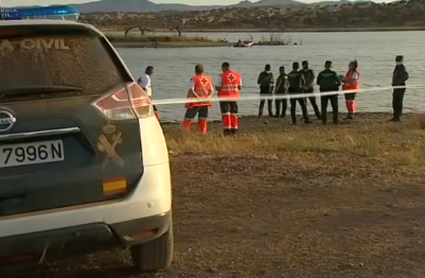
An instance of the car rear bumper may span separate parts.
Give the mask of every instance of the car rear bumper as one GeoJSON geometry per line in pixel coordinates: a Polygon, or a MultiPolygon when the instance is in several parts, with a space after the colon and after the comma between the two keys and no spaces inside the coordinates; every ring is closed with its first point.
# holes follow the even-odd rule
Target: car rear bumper
{"type": "Polygon", "coordinates": [[[0,239],[0,266],[9,265],[16,263],[29,262],[33,262],[40,263],[51,257],[55,258],[62,257],[93,253],[97,251],[106,250],[118,246],[122,246],[138,244],[152,240],[160,236],[169,230],[172,219],[171,210],[169,212],[147,218],[137,219],[125,222],[108,225],[104,223],[95,223],[59,229],[8,237],[0,239]]]}
{"type": "Polygon", "coordinates": [[[171,182],[169,162],[157,165],[145,166],[143,174],[137,186],[133,192],[125,198],[106,202],[96,203],[72,207],[68,207],[25,214],[4,217],[0,218],[0,239],[7,237],[40,232],[78,226],[89,225],[96,223],[104,223],[107,225],[111,225],[163,214],[171,210],[171,182]]]}

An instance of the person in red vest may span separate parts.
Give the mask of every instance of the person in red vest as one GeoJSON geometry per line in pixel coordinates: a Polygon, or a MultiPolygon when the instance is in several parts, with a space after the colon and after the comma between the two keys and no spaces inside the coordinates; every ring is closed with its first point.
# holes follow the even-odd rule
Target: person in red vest
{"type": "Polygon", "coordinates": [[[207,121],[209,109],[212,105],[212,102],[208,101],[212,96],[214,92],[214,89],[211,77],[204,74],[204,69],[203,65],[199,64],[195,66],[195,76],[191,78],[190,83],[190,88],[188,92],[187,98],[189,101],[196,100],[196,102],[189,102],[185,105],[187,109],[184,118],[183,125],[183,129],[187,131],[191,130],[192,123],[194,118],[198,115],[198,131],[204,134],[208,132],[208,128],[207,121]],[[204,100],[206,101],[199,101],[204,100]]]}
{"type": "Polygon", "coordinates": [[[242,89],[242,78],[240,74],[230,69],[230,65],[227,61],[222,64],[222,71],[223,73],[219,75],[219,80],[216,86],[218,93],[218,98],[226,98],[222,101],[220,101],[220,108],[222,116],[223,134],[227,136],[228,135],[233,135],[237,133],[239,127],[238,118],[238,103],[241,87],[242,89]]]}
{"type": "Polygon", "coordinates": [[[348,114],[345,120],[353,120],[356,109],[355,99],[356,95],[360,89],[360,74],[357,70],[358,64],[356,60],[350,62],[348,67],[349,69],[345,76],[343,80],[343,84],[342,89],[344,91],[354,91],[349,93],[343,94],[345,95],[346,105],[348,112],[348,114]]]}

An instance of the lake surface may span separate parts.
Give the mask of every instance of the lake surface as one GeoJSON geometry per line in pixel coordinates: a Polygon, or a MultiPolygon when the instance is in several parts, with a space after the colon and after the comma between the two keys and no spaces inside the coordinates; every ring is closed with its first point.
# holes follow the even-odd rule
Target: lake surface
{"type": "MultiPolygon", "coordinates": [[[[279,34],[284,38],[290,39],[300,45],[266,47],[265,46],[248,48],[217,47],[209,48],[167,48],[158,49],[140,48],[117,48],[136,79],[143,72],[146,66],[151,65],[155,67],[155,73],[153,77],[153,100],[173,98],[184,98],[187,92],[190,78],[194,75],[194,66],[198,63],[203,63],[207,73],[216,81],[221,69],[221,62],[228,61],[234,69],[243,75],[244,88],[241,94],[251,95],[258,93],[256,82],[259,72],[263,70],[265,63],[271,64],[273,73],[277,75],[279,66],[284,65],[289,73],[293,61],[308,60],[312,69],[317,73],[322,70],[325,60],[332,60],[334,69],[341,74],[345,73],[350,60],[357,59],[359,63],[359,70],[362,76],[361,85],[362,89],[390,86],[395,56],[400,54],[405,56],[405,63],[410,75],[409,85],[422,85],[425,74],[425,56],[423,50],[425,39],[425,31],[400,32],[329,33],[297,33],[279,34]]],[[[379,90],[360,93],[357,97],[358,112],[391,112],[391,90],[379,90]]],[[[417,112],[425,110],[425,89],[408,89],[405,96],[405,111],[417,112]]],[[[213,38],[225,38],[230,41],[236,41],[240,39],[249,39],[249,35],[253,36],[255,40],[259,40],[263,37],[268,38],[270,34],[262,33],[188,33],[187,36],[207,36],[213,38]]],[[[158,106],[163,120],[180,121],[183,117],[185,109],[183,104],[158,106]]],[[[256,115],[258,111],[258,101],[240,101],[240,113],[244,115],[256,115]]],[[[216,103],[211,110],[211,119],[220,119],[219,107],[216,103]]],[[[345,104],[342,95],[340,101],[340,110],[345,112],[345,104]]]]}

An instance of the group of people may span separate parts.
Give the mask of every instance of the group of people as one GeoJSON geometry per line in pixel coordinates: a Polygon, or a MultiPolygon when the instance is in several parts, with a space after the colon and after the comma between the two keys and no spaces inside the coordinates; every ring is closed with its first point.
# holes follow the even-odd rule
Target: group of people
{"type": "MultiPolygon", "coordinates": [[[[292,94],[308,94],[314,92],[314,80],[319,87],[320,92],[338,92],[341,85],[346,101],[347,115],[344,120],[353,120],[356,109],[356,105],[355,101],[356,95],[360,90],[360,74],[358,70],[358,63],[356,60],[349,62],[348,69],[345,75],[338,75],[332,68],[332,61],[325,61],[324,70],[319,73],[316,79],[314,72],[309,67],[308,60],[301,63],[302,69],[297,61],[292,64],[292,71],[286,74],[284,65],[279,68],[279,77],[275,80],[271,71],[271,66],[267,64],[264,71],[260,73],[257,82],[260,87],[260,95],[264,96],[292,94]]],[[[327,123],[327,111],[328,103],[331,103],[333,115],[333,123],[338,125],[338,93],[334,94],[328,94],[321,96],[321,109],[319,109],[315,96],[304,98],[290,98],[290,111],[292,123],[296,125],[296,106],[298,102],[301,107],[304,123],[311,123],[310,118],[307,112],[307,105],[309,101],[313,108],[316,117],[325,124],[327,123]]],[[[403,63],[403,56],[399,55],[396,58],[396,65],[393,74],[392,86],[405,86],[409,76],[407,71],[403,63]]],[[[395,88],[393,92],[393,117],[390,121],[397,122],[401,120],[405,88],[395,88]]],[[[273,112],[271,99],[267,100],[268,113],[270,117],[283,118],[286,116],[286,111],[288,106],[288,102],[286,98],[280,97],[275,100],[275,114],[273,112]]],[[[258,117],[262,116],[266,100],[261,100],[259,107],[258,117]]]]}
{"type": "MultiPolygon", "coordinates": [[[[266,65],[264,71],[259,74],[258,81],[261,95],[272,95],[274,92],[276,95],[307,94],[312,94],[314,91],[314,82],[316,78],[314,72],[309,67],[308,61],[303,61],[301,70],[298,62],[292,63],[292,70],[287,74],[283,65],[279,69],[280,73],[275,86],[275,82],[270,65],[266,65]]],[[[355,103],[354,101],[356,94],[360,89],[360,74],[357,70],[358,65],[357,61],[350,61],[348,69],[345,77],[339,76],[335,71],[331,70],[332,66],[332,61],[325,61],[325,69],[318,74],[316,82],[321,92],[333,92],[338,91],[341,84],[343,90],[349,90],[354,92],[345,94],[347,110],[348,114],[345,120],[353,119],[355,108],[355,103]]],[[[329,101],[333,111],[333,120],[334,124],[338,124],[338,94],[333,95],[325,95],[321,96],[321,109],[319,109],[315,96],[304,98],[290,98],[290,111],[292,123],[296,125],[296,106],[298,102],[302,111],[303,119],[305,123],[312,123],[307,112],[307,101],[310,101],[317,118],[326,124],[327,120],[327,109],[329,101]]],[[[272,100],[268,100],[268,111],[270,117],[284,118],[286,115],[287,103],[287,99],[280,98],[275,101],[276,107],[276,114],[274,115],[272,109],[272,100]]],[[[261,99],[258,116],[262,117],[265,101],[261,99]]]]}
{"type": "Polygon", "coordinates": [[[205,74],[203,65],[199,64],[195,66],[195,76],[190,79],[190,87],[187,96],[188,102],[186,105],[187,110],[184,117],[183,128],[186,131],[190,131],[193,120],[198,114],[198,132],[203,133],[207,133],[208,131],[207,120],[209,107],[212,107],[212,102],[208,100],[213,96],[215,90],[218,90],[218,97],[223,99],[220,103],[220,109],[222,116],[223,133],[225,136],[234,135],[237,133],[239,127],[238,114],[238,103],[240,92],[242,88],[242,75],[231,69],[229,62],[224,62],[222,65],[222,72],[219,76],[218,83],[214,86],[211,77],[205,74]],[[196,99],[196,103],[192,101],[196,99]]]}
{"type": "MultiPolygon", "coordinates": [[[[208,120],[209,108],[213,105],[210,100],[213,96],[215,90],[218,90],[218,96],[224,99],[220,103],[220,107],[222,118],[223,131],[224,135],[235,135],[239,129],[238,112],[238,105],[239,93],[242,88],[242,76],[237,72],[232,70],[229,63],[225,62],[222,65],[222,74],[219,75],[219,82],[214,86],[211,77],[205,74],[204,66],[198,63],[195,67],[195,75],[190,80],[190,84],[187,96],[188,101],[185,106],[186,110],[183,122],[183,130],[190,131],[195,117],[198,116],[198,132],[207,134],[208,130],[207,118],[208,120]]],[[[145,71],[137,80],[138,84],[145,90],[150,99],[152,96],[152,83],[151,78],[154,72],[153,66],[148,66],[145,71]]],[[[153,105],[156,118],[160,119],[159,113],[155,105],[153,105]]]]}
{"type": "MultiPolygon", "coordinates": [[[[309,101],[313,108],[316,117],[325,124],[327,123],[327,110],[329,101],[331,105],[334,125],[339,123],[338,101],[339,89],[342,85],[346,102],[347,114],[345,120],[353,120],[356,109],[355,98],[360,89],[360,74],[358,70],[358,63],[355,59],[349,63],[348,70],[345,75],[339,75],[332,69],[332,61],[326,61],[323,70],[316,77],[313,71],[309,67],[308,61],[303,61],[301,65],[297,62],[293,62],[291,71],[286,74],[284,65],[279,68],[279,77],[275,80],[271,71],[271,66],[267,64],[264,71],[260,73],[257,82],[260,88],[260,96],[282,95],[275,99],[276,112],[272,112],[272,99],[267,100],[268,112],[270,117],[285,118],[289,99],[282,96],[314,93],[314,83],[319,87],[319,91],[325,93],[320,97],[321,105],[320,110],[315,96],[295,98],[289,98],[291,119],[293,124],[297,123],[296,110],[297,102],[301,107],[304,123],[311,123],[307,110],[307,102],[309,101]],[[328,92],[336,92],[333,94],[328,92]]],[[[220,102],[223,130],[224,135],[235,135],[239,127],[238,118],[238,102],[242,85],[242,75],[231,69],[229,62],[223,62],[222,67],[222,72],[219,76],[218,83],[214,86],[212,78],[206,74],[203,65],[199,64],[195,66],[195,75],[190,80],[190,84],[187,96],[186,111],[183,122],[183,130],[190,131],[194,118],[198,115],[198,131],[203,134],[208,132],[207,122],[209,109],[212,105],[211,99],[217,90],[218,97],[224,99],[220,102]]],[[[403,56],[399,55],[395,58],[396,64],[392,79],[392,86],[396,87],[393,92],[393,117],[390,121],[397,122],[401,120],[405,90],[406,81],[410,78],[403,62],[403,56]]],[[[143,75],[138,80],[138,82],[151,98],[152,93],[150,77],[153,73],[153,67],[149,65],[143,75]]],[[[266,100],[260,100],[258,116],[262,116],[266,100]]],[[[154,105],[155,114],[159,120],[159,113],[154,105]]]]}

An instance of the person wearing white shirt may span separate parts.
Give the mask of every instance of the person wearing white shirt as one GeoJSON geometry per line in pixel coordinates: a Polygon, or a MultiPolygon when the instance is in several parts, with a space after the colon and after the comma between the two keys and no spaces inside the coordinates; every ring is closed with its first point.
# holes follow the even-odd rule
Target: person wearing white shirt
{"type": "MultiPolygon", "coordinates": [[[[139,85],[146,91],[150,99],[152,98],[152,91],[151,76],[153,75],[154,71],[154,70],[153,66],[148,66],[145,71],[145,73],[141,75],[141,76],[138,80],[139,85]]],[[[153,105],[153,110],[154,108],[155,115],[159,121],[159,113],[155,105],[153,105]]]]}

